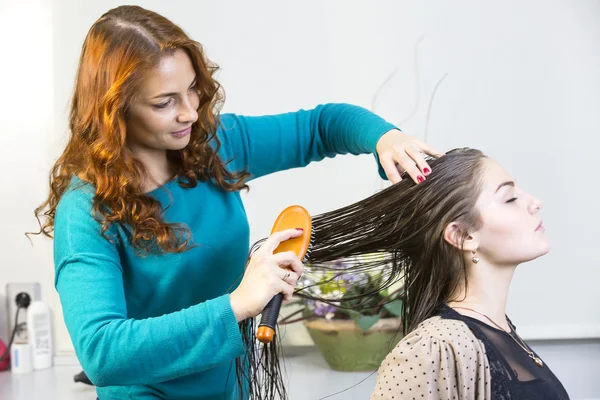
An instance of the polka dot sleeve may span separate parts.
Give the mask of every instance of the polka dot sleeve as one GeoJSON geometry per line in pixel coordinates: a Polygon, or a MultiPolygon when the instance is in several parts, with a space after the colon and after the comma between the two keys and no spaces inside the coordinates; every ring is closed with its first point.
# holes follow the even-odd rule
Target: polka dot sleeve
{"type": "Polygon", "coordinates": [[[490,381],[489,368],[483,345],[478,341],[466,326],[459,321],[438,319],[435,324],[425,323],[405,337],[388,355],[379,368],[375,389],[371,396],[371,400],[385,399],[387,400],[422,399],[480,400],[489,399],[490,381]]]}

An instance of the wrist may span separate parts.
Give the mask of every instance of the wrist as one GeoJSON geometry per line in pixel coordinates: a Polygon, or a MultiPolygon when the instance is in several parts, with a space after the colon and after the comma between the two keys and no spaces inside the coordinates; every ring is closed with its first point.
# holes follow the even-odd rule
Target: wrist
{"type": "Polygon", "coordinates": [[[242,303],[239,300],[236,291],[235,291],[230,294],[229,299],[230,297],[230,305],[236,319],[238,323],[248,318],[249,317],[245,312],[241,306],[242,303]]]}
{"type": "Polygon", "coordinates": [[[386,148],[387,142],[397,140],[397,138],[408,138],[409,135],[396,128],[389,130],[382,135],[378,140],[376,146],[376,150],[378,154],[381,150],[386,148]]]}

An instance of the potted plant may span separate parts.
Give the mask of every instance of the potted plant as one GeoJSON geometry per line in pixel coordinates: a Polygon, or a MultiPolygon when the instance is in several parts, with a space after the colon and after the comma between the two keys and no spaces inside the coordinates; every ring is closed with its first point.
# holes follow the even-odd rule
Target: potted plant
{"type": "Polygon", "coordinates": [[[344,273],[344,263],[338,263],[339,273],[332,271],[322,272],[312,271],[310,265],[306,265],[301,285],[307,289],[298,292],[295,299],[290,305],[295,304],[301,308],[283,318],[279,324],[287,324],[302,321],[316,346],[330,367],[335,370],[344,371],[368,371],[377,369],[387,355],[402,338],[402,326],[400,317],[402,312],[403,303],[400,297],[403,287],[399,284],[380,291],[385,274],[364,272],[351,275],[344,273]],[[317,301],[310,299],[316,295],[327,301],[317,301]],[[309,289],[312,296],[302,295],[309,289]],[[356,295],[362,296],[357,300],[356,295]]]}

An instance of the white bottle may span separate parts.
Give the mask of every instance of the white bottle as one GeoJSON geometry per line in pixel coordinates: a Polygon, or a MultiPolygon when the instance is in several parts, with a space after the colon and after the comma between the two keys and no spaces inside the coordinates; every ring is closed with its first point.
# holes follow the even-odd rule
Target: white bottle
{"type": "Polygon", "coordinates": [[[51,319],[49,307],[44,303],[40,301],[33,301],[27,309],[27,325],[29,341],[31,351],[33,368],[37,370],[51,367],[53,354],[52,343],[52,338],[51,319]]]}
{"type": "Polygon", "coordinates": [[[32,372],[33,368],[32,361],[31,346],[27,343],[13,343],[10,350],[11,358],[11,372],[15,374],[21,374],[28,373],[32,372]]]}

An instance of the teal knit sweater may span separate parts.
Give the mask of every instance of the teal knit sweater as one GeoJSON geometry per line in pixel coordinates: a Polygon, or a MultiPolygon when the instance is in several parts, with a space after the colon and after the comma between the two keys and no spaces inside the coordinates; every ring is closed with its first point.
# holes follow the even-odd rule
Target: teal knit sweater
{"type": "MultiPolygon", "coordinates": [[[[243,274],[249,250],[249,226],[239,192],[225,192],[210,182],[201,182],[194,188],[184,189],[174,180],[150,193],[163,204],[165,221],[184,223],[189,227],[194,242],[200,245],[181,254],[154,254],[144,257],[137,255],[130,243],[129,230],[113,225],[108,233],[116,239],[110,241],[101,236],[99,223],[91,214],[94,187],[74,177],[69,189],[60,200],[56,213],[54,249],[55,285],[60,297],[66,324],[82,367],[96,387],[100,400],[161,398],[205,400],[236,399],[235,361],[244,351],[239,328],[231,308],[229,296],[243,274]]],[[[234,160],[226,166],[233,171],[248,169],[253,179],[275,172],[298,167],[339,154],[375,154],[377,140],[393,126],[363,108],[344,104],[326,104],[314,109],[272,116],[246,117],[222,114],[218,136],[222,144],[219,154],[222,160],[234,160]]]]}

